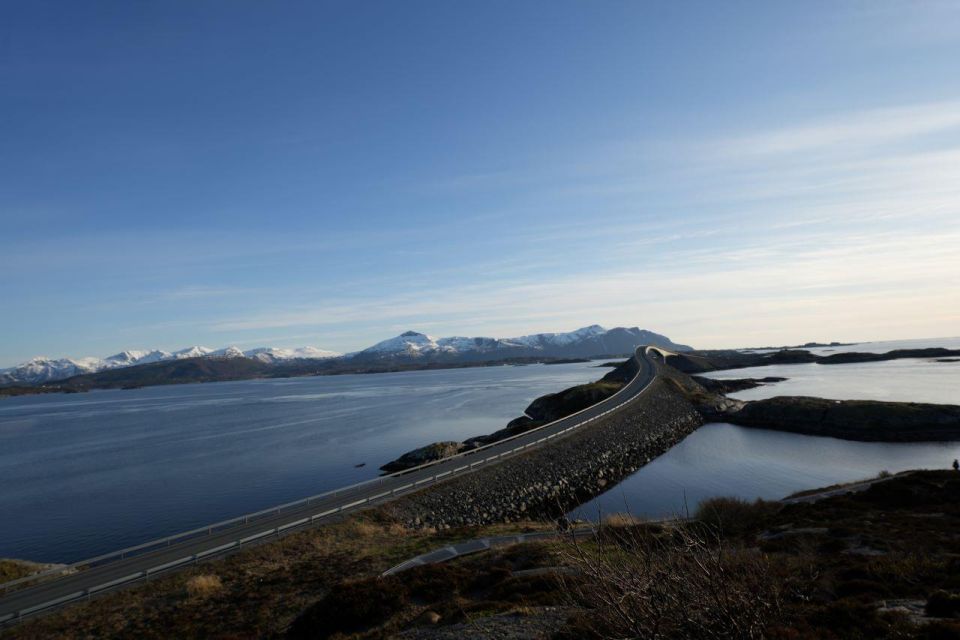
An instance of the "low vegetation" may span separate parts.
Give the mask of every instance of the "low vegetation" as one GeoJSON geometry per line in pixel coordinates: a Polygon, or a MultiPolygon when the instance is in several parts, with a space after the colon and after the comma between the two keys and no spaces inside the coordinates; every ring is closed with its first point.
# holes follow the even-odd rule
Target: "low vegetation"
{"type": "Polygon", "coordinates": [[[788,503],[718,499],[705,501],[688,521],[671,524],[646,523],[631,517],[609,518],[592,536],[517,545],[411,570],[389,578],[378,577],[385,569],[412,556],[461,540],[518,530],[518,524],[433,531],[410,531],[375,511],[313,531],[308,531],[127,590],[111,594],[8,630],[9,638],[318,638],[360,639],[460,637],[522,637],[549,637],[558,640],[614,638],[768,638],[772,640],[954,640],[960,638],[960,473],[924,471],[890,476],[858,492],[812,502],[788,503]]]}
{"type": "Polygon", "coordinates": [[[186,583],[186,591],[188,595],[193,598],[207,598],[219,592],[223,589],[223,583],[218,575],[202,574],[196,575],[188,579],[186,583]]]}
{"type": "Polygon", "coordinates": [[[519,545],[450,563],[429,565],[414,568],[395,576],[346,580],[334,586],[325,597],[306,609],[290,626],[287,637],[293,640],[318,640],[328,638],[384,638],[423,626],[462,624],[492,616],[521,612],[528,615],[544,607],[566,605],[566,597],[552,572],[540,573],[537,568],[555,565],[560,560],[554,544],[532,543],[519,545]]]}
{"type": "Polygon", "coordinates": [[[540,530],[551,525],[527,523],[442,531],[410,531],[375,510],[313,530],[296,533],[274,542],[256,547],[133,587],[96,598],[0,632],[3,638],[21,639],[156,638],[281,638],[296,618],[338,585],[355,580],[371,580],[390,567],[413,556],[480,535],[498,535],[519,529],[540,530]]]}
{"type": "Polygon", "coordinates": [[[45,565],[21,560],[7,559],[0,559],[0,583],[16,580],[39,572],[53,565],[45,565]]]}
{"type": "Polygon", "coordinates": [[[590,544],[580,544],[574,539],[568,546],[567,563],[573,570],[574,579],[566,579],[559,573],[561,588],[577,611],[560,636],[566,638],[649,638],[758,639],[763,637],[767,628],[781,616],[781,582],[771,569],[769,559],[757,550],[738,546],[725,546],[711,529],[685,523],[669,527],[633,525],[600,531],[590,544]]]}
{"type": "Polygon", "coordinates": [[[742,537],[747,534],[761,530],[769,524],[774,516],[781,508],[780,503],[758,500],[751,502],[738,498],[726,497],[714,497],[700,503],[695,513],[694,518],[697,522],[703,525],[718,539],[742,537]]]}

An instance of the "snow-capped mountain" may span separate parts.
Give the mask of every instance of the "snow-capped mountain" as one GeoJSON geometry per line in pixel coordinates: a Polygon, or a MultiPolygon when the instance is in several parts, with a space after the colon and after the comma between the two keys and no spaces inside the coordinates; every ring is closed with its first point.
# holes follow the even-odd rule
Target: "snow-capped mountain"
{"type": "Polygon", "coordinates": [[[339,357],[341,354],[336,352],[307,346],[299,348],[269,348],[265,347],[253,349],[243,352],[244,356],[256,359],[266,363],[272,363],[285,360],[304,359],[327,359],[339,357]]]}
{"type": "Polygon", "coordinates": [[[395,337],[379,342],[355,355],[371,354],[396,356],[398,355],[417,356],[450,350],[442,347],[436,339],[424,334],[413,331],[407,331],[395,337]]]}
{"type": "Polygon", "coordinates": [[[141,350],[133,350],[131,351],[125,351],[106,358],[102,361],[104,368],[109,368],[127,366],[135,364],[143,364],[151,362],[155,362],[169,358],[170,354],[164,351],[158,350],[147,351],[141,350]]]}
{"type": "Polygon", "coordinates": [[[37,384],[51,380],[60,379],[91,372],[97,371],[101,361],[95,358],[69,359],[71,358],[53,359],[40,356],[12,368],[0,371],[0,384],[11,384],[15,383],[28,384],[37,384]]]}
{"type": "Polygon", "coordinates": [[[639,344],[652,344],[675,350],[691,350],[689,346],[676,344],[665,336],[637,328],[616,328],[608,330],[597,324],[564,333],[541,333],[512,338],[466,337],[459,336],[436,338],[414,331],[408,331],[358,352],[346,355],[313,347],[291,348],[260,347],[244,351],[234,345],[216,350],[201,346],[195,346],[171,352],[159,350],[128,350],[105,358],[55,359],[39,357],[12,368],[0,371],[0,385],[20,384],[31,385],[57,381],[83,374],[89,374],[124,367],[198,358],[229,359],[246,358],[258,361],[263,365],[273,365],[296,361],[334,360],[348,368],[352,362],[368,366],[371,362],[402,361],[473,362],[523,357],[568,358],[628,354],[639,344]]]}
{"type": "Polygon", "coordinates": [[[473,353],[488,353],[501,349],[509,350],[524,346],[511,340],[482,337],[475,338],[458,336],[441,338],[436,338],[414,331],[407,331],[393,338],[385,340],[352,355],[357,358],[380,357],[428,357],[441,355],[452,356],[473,353]]]}
{"type": "Polygon", "coordinates": [[[163,359],[182,359],[198,357],[202,357],[210,354],[215,350],[202,346],[195,346],[183,349],[182,349],[169,354],[172,358],[168,357],[163,359]]]}
{"type": "Polygon", "coordinates": [[[551,346],[563,346],[605,335],[608,331],[599,325],[592,325],[571,332],[563,333],[544,333],[522,336],[508,340],[513,343],[536,348],[547,348],[551,346]]]}
{"type": "Polygon", "coordinates": [[[297,359],[326,359],[338,357],[339,353],[312,347],[303,347],[294,349],[262,347],[244,351],[234,346],[214,350],[200,345],[171,352],[160,350],[128,350],[103,358],[90,357],[75,359],[69,358],[53,359],[46,357],[38,357],[9,369],[0,370],[0,384],[41,384],[80,375],[124,367],[149,364],[164,361],[206,357],[215,358],[252,358],[268,363],[297,359]]]}
{"type": "Polygon", "coordinates": [[[691,350],[688,346],[674,343],[665,336],[637,328],[618,328],[607,330],[597,324],[570,332],[562,333],[543,333],[503,339],[482,337],[475,338],[461,337],[435,338],[419,332],[408,331],[349,356],[361,360],[396,358],[407,359],[466,360],[491,359],[506,357],[586,357],[604,354],[627,354],[640,344],[653,344],[676,350],[691,350]]]}

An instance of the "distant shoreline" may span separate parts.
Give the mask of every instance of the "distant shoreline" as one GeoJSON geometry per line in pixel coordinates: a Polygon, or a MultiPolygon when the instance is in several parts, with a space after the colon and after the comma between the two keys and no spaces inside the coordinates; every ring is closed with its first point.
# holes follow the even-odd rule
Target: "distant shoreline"
{"type": "Polygon", "coordinates": [[[28,385],[0,386],[0,398],[57,393],[71,394],[91,391],[116,389],[127,390],[149,387],[200,383],[233,382],[249,380],[282,379],[345,375],[358,375],[473,368],[484,367],[543,365],[585,363],[619,357],[610,353],[588,358],[514,358],[484,361],[452,362],[392,363],[379,366],[374,364],[337,368],[316,365],[312,367],[302,364],[303,370],[297,371],[297,365],[287,365],[279,367],[260,364],[263,368],[245,371],[218,371],[220,365],[236,364],[237,358],[221,359],[199,358],[185,359],[176,362],[187,369],[210,369],[192,377],[160,379],[155,377],[149,380],[137,381],[138,376],[148,368],[152,371],[164,363],[155,363],[72,377],[56,382],[33,386],[28,385]],[[108,380],[98,381],[99,377],[107,378],[110,373],[108,380]],[[202,367],[211,363],[212,367],[202,367]]]}

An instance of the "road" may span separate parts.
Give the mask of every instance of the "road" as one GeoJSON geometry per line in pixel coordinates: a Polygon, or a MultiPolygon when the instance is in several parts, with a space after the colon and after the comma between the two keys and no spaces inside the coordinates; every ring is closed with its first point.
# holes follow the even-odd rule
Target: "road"
{"type": "Polygon", "coordinates": [[[146,551],[115,557],[71,574],[13,591],[0,599],[0,624],[9,623],[79,600],[178,569],[184,566],[234,551],[245,546],[278,537],[291,531],[311,526],[340,514],[382,503],[403,495],[498,462],[536,447],[549,446],[551,440],[592,422],[634,400],[647,388],[657,375],[654,360],[662,358],[665,351],[644,346],[637,349],[634,357],[638,365],[637,375],[615,395],[580,412],[512,438],[405,472],[394,474],[295,504],[277,508],[274,513],[222,528],[215,525],[208,530],[182,540],[167,540],[148,546],[146,551]]]}

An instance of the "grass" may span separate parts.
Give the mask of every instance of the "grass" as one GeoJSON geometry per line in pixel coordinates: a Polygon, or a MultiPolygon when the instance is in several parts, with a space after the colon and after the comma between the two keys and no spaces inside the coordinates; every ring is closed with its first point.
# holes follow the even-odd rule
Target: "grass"
{"type": "Polygon", "coordinates": [[[346,578],[357,579],[373,578],[388,568],[411,557],[456,542],[483,536],[499,535],[520,529],[539,530],[551,525],[528,523],[436,531],[414,531],[404,528],[382,511],[369,511],[317,529],[295,533],[275,542],[254,547],[129,589],[111,593],[5,630],[3,638],[23,639],[120,638],[225,638],[280,637],[299,614],[346,578]]]}
{"type": "MultiPolygon", "coordinates": [[[[690,577],[703,565],[714,574],[727,572],[720,594],[775,593],[781,605],[765,619],[761,636],[773,640],[907,639],[960,640],[960,547],[956,546],[960,524],[960,473],[922,471],[894,476],[859,493],[834,497],[817,502],[785,505],[721,498],[704,502],[691,525],[695,535],[708,539],[715,534],[715,553],[755,553],[768,579],[752,585],[750,573],[733,571],[721,564],[696,563],[671,577],[657,558],[674,547],[677,530],[640,524],[608,530],[585,548],[593,562],[584,572],[592,582],[581,593],[588,606],[577,609],[561,638],[633,637],[624,624],[642,625],[670,610],[659,605],[638,618],[626,618],[610,608],[620,602],[635,602],[625,613],[635,612],[650,602],[686,602],[686,606],[660,620],[658,638],[689,637],[669,630],[697,619],[695,581],[690,577]],[[919,619],[880,606],[892,599],[926,603],[926,612],[935,619],[919,619]],[[657,541],[643,545],[634,544],[637,539],[657,541]]],[[[698,630],[699,637],[723,637],[722,629],[698,630]]],[[[687,542],[680,546],[693,551],[703,546],[687,542]]],[[[715,614],[716,605],[705,609],[715,614]]]]}
{"type": "Polygon", "coordinates": [[[44,564],[12,559],[0,559],[0,583],[16,580],[37,573],[53,566],[44,564]]]}
{"type": "Polygon", "coordinates": [[[549,573],[529,575],[514,575],[516,571],[537,567],[550,566],[558,561],[557,543],[529,543],[496,550],[487,554],[465,558],[452,562],[416,567],[397,576],[373,577],[342,581],[333,586],[324,597],[306,609],[294,622],[287,637],[292,639],[359,638],[368,639],[389,637],[396,632],[417,626],[466,622],[504,613],[533,617],[542,607],[563,604],[563,597],[555,577],[549,573]]]}
{"type": "Polygon", "coordinates": [[[201,575],[196,575],[188,579],[186,583],[186,591],[189,596],[196,599],[209,597],[219,592],[223,589],[223,583],[218,575],[203,574],[201,575]]]}
{"type": "MultiPolygon", "coordinates": [[[[662,579],[620,583],[633,589],[636,602],[665,595],[679,602],[707,602],[674,629],[696,622],[716,637],[731,637],[709,631],[719,606],[736,605],[725,616],[747,616],[753,638],[761,620],[763,637],[773,640],[907,639],[960,640],[960,548],[956,545],[960,522],[960,473],[920,471],[896,476],[863,491],[810,503],[782,504],[725,499],[706,501],[690,523],[671,526],[621,518],[581,545],[587,551],[607,554],[606,565],[622,578],[631,578],[630,566],[662,579]],[[916,622],[900,612],[880,610],[881,603],[901,599],[917,602],[941,620],[916,622]],[[770,604],[759,618],[750,595],[760,593],[770,604]],[[692,547],[680,527],[689,527],[699,541],[692,547]],[[644,550],[657,561],[645,564],[638,552],[644,550]],[[700,582],[688,579],[699,570],[700,582]],[[629,545],[631,538],[648,546],[629,545]],[[682,552],[695,546],[697,555],[682,552]]],[[[371,511],[313,531],[306,531],[130,589],[108,595],[5,631],[10,638],[238,638],[329,637],[357,640],[385,638],[412,627],[464,623],[520,611],[529,623],[551,606],[571,615],[559,638],[606,638],[624,631],[597,618],[601,603],[571,602],[569,591],[583,586],[584,571],[570,560],[569,542],[555,540],[516,545],[406,572],[395,578],[379,579],[381,571],[420,553],[470,538],[552,528],[550,524],[527,523],[432,531],[411,531],[400,526],[384,511],[371,511]]]]}

